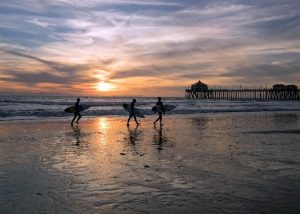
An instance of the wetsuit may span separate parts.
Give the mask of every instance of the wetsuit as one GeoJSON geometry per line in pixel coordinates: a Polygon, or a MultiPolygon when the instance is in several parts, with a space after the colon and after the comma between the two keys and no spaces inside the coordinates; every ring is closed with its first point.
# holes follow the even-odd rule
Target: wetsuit
{"type": "Polygon", "coordinates": [[[130,113],[127,123],[128,126],[129,124],[129,123],[132,117],[134,117],[134,119],[137,125],[138,124],[139,124],[134,113],[134,106],[135,102],[131,102],[130,107],[130,113]]]}
{"type": "Polygon", "coordinates": [[[80,118],[81,118],[80,109],[79,102],[81,101],[77,101],[75,104],[75,108],[74,117],[71,123],[72,126],[73,124],[73,123],[77,116],[78,116],[78,118],[76,122],[77,124],[80,118]]]}

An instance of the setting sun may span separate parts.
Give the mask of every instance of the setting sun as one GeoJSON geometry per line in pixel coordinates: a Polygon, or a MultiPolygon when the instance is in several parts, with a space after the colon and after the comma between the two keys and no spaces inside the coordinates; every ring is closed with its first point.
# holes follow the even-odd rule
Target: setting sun
{"type": "Polygon", "coordinates": [[[97,90],[100,91],[110,91],[114,89],[114,86],[110,83],[104,82],[100,82],[96,87],[97,90]]]}

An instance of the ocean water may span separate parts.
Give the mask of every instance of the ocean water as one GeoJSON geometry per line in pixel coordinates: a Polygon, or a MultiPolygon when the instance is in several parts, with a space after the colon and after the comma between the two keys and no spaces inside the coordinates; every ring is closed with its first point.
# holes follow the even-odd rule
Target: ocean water
{"type": "MultiPolygon", "coordinates": [[[[64,112],[64,109],[75,104],[76,97],[70,96],[56,96],[34,95],[0,95],[0,120],[31,120],[45,118],[61,118],[68,117],[72,115],[64,112]]],[[[188,114],[209,113],[232,112],[249,112],[272,111],[300,111],[300,101],[257,101],[253,100],[241,101],[219,100],[191,100],[181,97],[163,97],[163,103],[175,105],[176,109],[167,114],[188,114]]],[[[81,97],[81,104],[86,104],[92,106],[81,114],[85,116],[96,117],[94,116],[113,115],[129,115],[122,107],[122,103],[130,103],[132,99],[131,97],[81,97]]],[[[145,115],[151,115],[154,113],[151,110],[157,101],[157,97],[137,97],[136,107],[141,109],[145,115]]]]}

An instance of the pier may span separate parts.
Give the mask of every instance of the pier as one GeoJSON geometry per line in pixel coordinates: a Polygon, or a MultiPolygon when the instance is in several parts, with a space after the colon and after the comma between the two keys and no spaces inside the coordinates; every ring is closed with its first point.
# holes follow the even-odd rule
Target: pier
{"type": "Polygon", "coordinates": [[[286,86],[279,84],[274,85],[272,89],[245,89],[239,88],[241,89],[209,89],[207,85],[200,81],[185,89],[185,97],[189,99],[212,99],[235,100],[300,100],[300,91],[296,85],[290,85],[286,86]]]}

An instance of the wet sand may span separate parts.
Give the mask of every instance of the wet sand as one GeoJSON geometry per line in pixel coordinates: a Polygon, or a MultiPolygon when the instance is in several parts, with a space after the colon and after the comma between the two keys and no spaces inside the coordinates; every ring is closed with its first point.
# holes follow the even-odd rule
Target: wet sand
{"type": "Polygon", "coordinates": [[[129,129],[126,125],[127,117],[100,117],[92,119],[83,118],[79,126],[70,127],[69,121],[22,121],[0,122],[0,213],[244,213],[300,213],[300,112],[274,112],[272,113],[231,113],[166,116],[164,126],[153,128],[154,117],[149,117],[143,120],[141,125],[136,127],[133,121],[129,129]]]}

